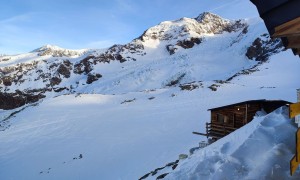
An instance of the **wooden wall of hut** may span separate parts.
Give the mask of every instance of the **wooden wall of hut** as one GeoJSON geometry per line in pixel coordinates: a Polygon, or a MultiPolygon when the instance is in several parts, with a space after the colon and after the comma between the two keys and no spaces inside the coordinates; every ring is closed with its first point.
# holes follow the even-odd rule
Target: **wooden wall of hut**
{"type": "Polygon", "coordinates": [[[231,106],[224,108],[217,109],[211,110],[211,122],[214,123],[219,124],[223,124],[227,126],[238,128],[241,127],[252,120],[255,115],[257,111],[261,110],[261,105],[252,103],[250,104],[244,104],[231,106]]]}

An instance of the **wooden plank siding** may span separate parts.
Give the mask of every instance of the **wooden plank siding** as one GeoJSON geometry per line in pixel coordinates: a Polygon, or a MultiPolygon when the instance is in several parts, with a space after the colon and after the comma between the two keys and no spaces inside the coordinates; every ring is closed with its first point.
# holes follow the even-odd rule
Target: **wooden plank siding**
{"type": "Polygon", "coordinates": [[[218,118],[218,114],[225,116],[228,118],[228,121],[223,123],[227,125],[227,126],[234,127],[240,127],[249,122],[253,119],[254,116],[257,111],[261,110],[261,105],[259,104],[244,104],[242,105],[238,105],[220,109],[214,110],[211,111],[211,118],[212,116],[211,122],[218,124],[224,124],[221,122],[219,122],[218,118]]]}
{"type": "Polygon", "coordinates": [[[206,135],[212,138],[217,139],[221,138],[239,128],[250,122],[254,117],[257,112],[263,109],[267,114],[282,106],[290,103],[290,102],[279,100],[275,101],[259,100],[252,100],[225,106],[212,109],[208,109],[211,111],[211,122],[206,124],[206,135]]]}

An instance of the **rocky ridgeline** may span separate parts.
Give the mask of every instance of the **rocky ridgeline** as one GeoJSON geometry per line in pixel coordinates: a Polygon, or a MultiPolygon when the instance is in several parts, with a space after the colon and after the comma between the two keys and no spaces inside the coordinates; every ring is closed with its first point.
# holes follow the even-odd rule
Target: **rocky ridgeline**
{"type": "Polygon", "coordinates": [[[62,57],[67,57],[80,56],[88,52],[85,50],[74,50],[64,49],[57,46],[50,45],[46,45],[33,51],[31,52],[37,52],[39,56],[45,56],[62,57]]]}
{"type": "Polygon", "coordinates": [[[199,36],[207,34],[220,34],[224,32],[230,32],[237,31],[241,29],[247,25],[246,23],[241,20],[233,21],[228,20],[224,19],[217,15],[207,12],[200,14],[196,19],[188,18],[183,18],[179,20],[175,21],[167,21],[163,22],[158,25],[151,28],[144,32],[143,36],[137,38],[144,42],[151,39],[164,41],[173,40],[179,40],[185,37],[198,35],[199,36]]]}
{"type": "Polygon", "coordinates": [[[165,46],[167,50],[171,55],[175,53],[177,49],[182,48],[187,49],[192,48],[196,45],[199,45],[203,40],[205,35],[210,34],[220,34],[226,32],[236,32],[248,26],[243,20],[232,21],[224,19],[217,15],[208,12],[204,12],[194,19],[190,18],[183,18],[179,20],[175,21],[168,21],[164,22],[145,31],[143,35],[137,38],[143,42],[146,42],[150,40],[154,40],[165,41],[169,43],[165,46]]]}

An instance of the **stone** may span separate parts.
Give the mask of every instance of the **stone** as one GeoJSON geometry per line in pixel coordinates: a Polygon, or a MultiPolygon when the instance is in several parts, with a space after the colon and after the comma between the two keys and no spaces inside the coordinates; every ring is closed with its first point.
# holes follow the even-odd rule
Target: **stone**
{"type": "Polygon", "coordinates": [[[32,103],[36,102],[40,99],[44,98],[45,96],[41,94],[36,95],[30,94],[26,94],[20,91],[19,91],[15,93],[0,93],[0,109],[8,110],[20,107],[28,103],[32,103]]]}
{"type": "Polygon", "coordinates": [[[62,75],[66,78],[69,78],[71,73],[70,74],[70,69],[63,64],[61,64],[57,70],[58,73],[62,75]]]}
{"type": "Polygon", "coordinates": [[[93,83],[93,82],[98,80],[98,79],[102,77],[102,75],[97,73],[98,74],[93,75],[95,74],[88,74],[86,83],[89,84],[93,83]]]}
{"type": "Polygon", "coordinates": [[[13,79],[11,77],[7,76],[6,76],[2,78],[2,81],[3,85],[7,86],[11,86],[13,81],[13,79]]]}
{"type": "Polygon", "coordinates": [[[180,160],[188,158],[188,155],[184,154],[180,154],[179,157],[180,160]]]}
{"type": "Polygon", "coordinates": [[[52,86],[59,85],[60,84],[62,80],[58,77],[52,77],[50,80],[50,85],[52,86]]]}

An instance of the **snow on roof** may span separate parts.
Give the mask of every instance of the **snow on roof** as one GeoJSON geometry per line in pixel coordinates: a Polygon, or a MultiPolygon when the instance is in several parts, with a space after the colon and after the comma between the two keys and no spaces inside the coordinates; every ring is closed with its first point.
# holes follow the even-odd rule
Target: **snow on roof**
{"type": "Polygon", "coordinates": [[[228,105],[226,105],[222,106],[209,109],[207,110],[209,111],[218,109],[222,108],[226,108],[227,107],[239,105],[248,103],[252,103],[265,102],[282,102],[287,104],[291,104],[292,103],[284,100],[272,100],[260,99],[258,100],[249,100],[241,102],[228,105]]]}

